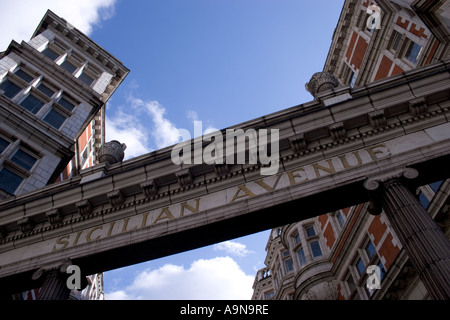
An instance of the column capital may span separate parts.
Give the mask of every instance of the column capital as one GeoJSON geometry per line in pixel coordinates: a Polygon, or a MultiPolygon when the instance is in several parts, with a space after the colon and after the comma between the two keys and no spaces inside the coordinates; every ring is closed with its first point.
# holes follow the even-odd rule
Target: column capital
{"type": "Polygon", "coordinates": [[[50,272],[55,272],[66,273],[67,269],[71,264],[72,266],[72,261],[69,259],[67,259],[51,265],[40,266],[38,270],[37,270],[32,274],[32,278],[33,280],[37,280],[44,274],[50,272]]]}
{"type": "Polygon", "coordinates": [[[378,175],[374,176],[368,177],[364,184],[365,189],[369,191],[374,191],[378,189],[382,185],[392,180],[401,179],[412,180],[416,179],[419,175],[419,173],[416,169],[412,168],[403,168],[394,170],[382,173],[378,175]]]}
{"type": "Polygon", "coordinates": [[[382,210],[381,201],[383,190],[385,186],[396,181],[401,182],[411,181],[415,179],[419,176],[419,172],[413,168],[401,168],[399,169],[385,172],[374,176],[368,177],[364,183],[364,187],[369,193],[370,198],[370,202],[368,210],[370,214],[375,215],[381,214],[382,210]]]}

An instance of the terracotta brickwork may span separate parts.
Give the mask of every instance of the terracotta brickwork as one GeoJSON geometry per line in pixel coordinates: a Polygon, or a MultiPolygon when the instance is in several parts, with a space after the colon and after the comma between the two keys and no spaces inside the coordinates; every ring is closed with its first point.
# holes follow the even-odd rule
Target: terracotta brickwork
{"type": "Polygon", "coordinates": [[[377,73],[374,80],[376,81],[387,77],[389,74],[393,62],[388,57],[384,56],[383,57],[379,66],[378,69],[377,73]]]}
{"type": "Polygon", "coordinates": [[[353,65],[353,66],[355,70],[359,70],[367,50],[368,44],[366,40],[363,37],[359,36],[357,42],[350,64],[353,65]]]}
{"type": "Polygon", "coordinates": [[[327,247],[331,249],[333,246],[336,240],[333,229],[332,225],[329,222],[323,233],[327,247]]]}
{"type": "Polygon", "coordinates": [[[396,257],[397,257],[400,251],[400,248],[393,243],[393,237],[391,233],[388,233],[383,243],[380,247],[379,250],[379,254],[380,258],[384,259],[384,266],[386,270],[389,270],[396,257]]]}

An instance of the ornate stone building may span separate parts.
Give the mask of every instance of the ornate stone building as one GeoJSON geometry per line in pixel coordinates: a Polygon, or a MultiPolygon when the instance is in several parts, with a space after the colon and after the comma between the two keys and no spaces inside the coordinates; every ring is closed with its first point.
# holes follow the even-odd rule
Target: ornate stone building
{"type": "MultiPolygon", "coordinates": [[[[0,201],[28,193],[38,192],[41,188],[77,175],[79,171],[95,164],[97,151],[104,142],[104,116],[106,102],[130,71],[120,62],[78,30],[52,12],[48,11],[29,41],[20,43],[12,41],[7,50],[0,55],[0,201]]],[[[85,292],[72,292],[72,298],[102,298],[102,274],[87,277],[89,285],[85,292]]],[[[39,222],[24,216],[20,227],[30,232],[39,222]]],[[[39,289],[17,294],[15,298],[36,299],[39,295],[39,289]]],[[[50,212],[55,222],[60,218],[60,212],[50,212]]],[[[1,230],[3,234],[9,230],[1,230]]]]}
{"type": "MultiPolygon", "coordinates": [[[[299,222],[273,229],[266,246],[266,267],[258,271],[254,283],[253,300],[288,299],[363,299],[429,299],[430,295],[412,264],[406,251],[384,212],[379,215],[371,215],[373,204],[364,203],[299,222]],[[367,285],[369,275],[366,270],[370,265],[379,267],[381,284],[379,289],[370,289],[367,285]]],[[[364,87],[370,90],[370,83],[381,83],[385,78],[401,75],[410,70],[425,68],[432,63],[447,60],[450,55],[450,9],[448,1],[406,0],[346,0],[335,31],[323,72],[315,74],[305,88],[317,99],[321,100],[321,92],[337,87],[351,89],[364,87]]],[[[418,188],[415,193],[421,204],[449,238],[449,203],[450,181],[442,180],[418,188]]],[[[386,110],[372,112],[369,116],[371,126],[382,132],[388,124],[386,110]]],[[[355,123],[343,122],[332,132],[338,140],[354,128],[355,123]]],[[[419,117],[424,116],[423,101],[409,104],[410,113],[419,117]]],[[[303,212],[309,208],[297,208],[303,212]]]]}
{"type": "MultiPolygon", "coordinates": [[[[279,168],[277,175],[261,176],[268,163],[195,163],[187,165],[174,164],[170,147],[122,162],[124,145],[116,141],[105,144],[97,151],[98,160],[89,157],[103,133],[97,122],[107,100],[129,71],[122,64],[62,19],[48,12],[30,42],[11,44],[0,60],[0,133],[1,137],[0,180],[0,296],[5,297],[37,287],[39,299],[67,299],[70,295],[66,271],[73,263],[86,276],[184,251],[274,227],[267,248],[266,268],[259,272],[255,280],[254,299],[349,299],[420,298],[447,299],[450,295],[450,243],[448,239],[448,187],[450,152],[450,67],[448,53],[448,8],[445,1],[379,1],[376,5],[367,1],[347,0],[344,5],[323,72],[315,74],[306,86],[314,97],[312,101],[249,121],[215,133],[215,142],[232,130],[272,130],[278,141],[269,150],[279,168]],[[378,283],[366,272],[375,268],[378,283]],[[75,155],[73,162],[61,177],[61,173],[75,155]]],[[[101,294],[99,276],[84,294],[93,297],[101,294]]],[[[211,145],[197,147],[194,139],[185,145],[199,151],[211,151],[211,145]]],[[[243,150],[232,148],[235,157],[243,150]]]]}

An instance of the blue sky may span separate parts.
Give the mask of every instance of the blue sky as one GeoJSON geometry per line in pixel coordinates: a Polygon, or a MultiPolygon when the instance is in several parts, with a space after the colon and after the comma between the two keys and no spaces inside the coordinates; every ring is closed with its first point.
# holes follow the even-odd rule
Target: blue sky
{"type": "MultiPolygon", "coordinates": [[[[322,70],[344,0],[93,0],[44,0],[40,1],[18,0],[12,2],[0,0],[4,9],[0,14],[0,25],[4,31],[0,38],[0,50],[4,50],[12,38],[17,41],[28,40],[48,7],[66,19],[124,63],[132,71],[107,104],[106,140],[116,139],[127,144],[126,159],[174,144],[178,140],[177,130],[183,128],[193,133],[193,120],[202,121],[204,130],[221,129],[312,100],[312,96],[303,88],[314,72],[322,70]]],[[[104,288],[109,299],[250,299],[252,291],[251,287],[257,269],[263,267],[269,231],[260,233],[176,255],[104,273],[104,288]]]]}

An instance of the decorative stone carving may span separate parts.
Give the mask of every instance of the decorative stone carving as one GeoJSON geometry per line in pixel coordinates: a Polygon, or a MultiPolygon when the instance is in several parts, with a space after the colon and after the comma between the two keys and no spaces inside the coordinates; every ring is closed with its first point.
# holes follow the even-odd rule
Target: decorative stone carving
{"type": "Polygon", "coordinates": [[[329,130],[331,135],[334,140],[339,140],[346,137],[347,133],[343,122],[339,122],[329,126],[329,130]]]}
{"type": "Polygon", "coordinates": [[[86,200],[76,203],[77,208],[80,215],[83,216],[90,215],[88,214],[92,213],[93,206],[92,205],[88,200],[86,200]]]}
{"type": "Polygon", "coordinates": [[[0,227],[0,240],[5,239],[8,234],[8,233],[4,227],[0,227]]]}
{"type": "Polygon", "coordinates": [[[369,118],[370,125],[375,129],[385,126],[387,124],[387,120],[385,115],[385,111],[383,110],[378,110],[368,114],[369,118]]]}
{"type": "Polygon", "coordinates": [[[52,225],[57,224],[63,220],[63,217],[59,209],[53,209],[55,210],[48,211],[46,214],[49,220],[52,225]]]}
{"type": "Polygon", "coordinates": [[[297,153],[306,149],[306,142],[304,136],[304,134],[302,133],[289,138],[289,142],[292,150],[293,152],[297,153]]]}
{"type": "Polygon", "coordinates": [[[186,169],[176,173],[177,178],[180,185],[182,187],[189,185],[193,183],[193,177],[191,172],[190,169],[186,169]]]}
{"type": "Polygon", "coordinates": [[[220,176],[228,174],[230,171],[230,169],[228,165],[226,164],[215,164],[214,169],[217,176],[220,176]]]}
{"type": "Polygon", "coordinates": [[[126,149],[126,145],[116,140],[114,140],[107,143],[103,144],[100,148],[98,152],[98,159],[100,163],[102,163],[106,162],[110,164],[113,164],[118,163],[122,161],[124,157],[124,152],[126,149]]]}
{"type": "Polygon", "coordinates": [[[334,75],[327,72],[316,72],[311,78],[309,82],[305,84],[305,89],[309,92],[316,98],[318,93],[334,88],[339,86],[339,82],[338,80],[334,75]]]}
{"type": "Polygon", "coordinates": [[[396,179],[405,178],[411,180],[415,179],[418,175],[418,170],[411,168],[405,168],[397,170],[391,171],[384,174],[369,178],[364,182],[364,186],[369,192],[371,199],[368,209],[369,213],[373,215],[377,215],[381,214],[382,210],[381,201],[383,193],[383,187],[385,183],[391,180],[396,179]]]}
{"type": "Polygon", "coordinates": [[[122,205],[125,199],[121,191],[120,190],[116,190],[107,194],[107,196],[110,200],[111,205],[114,207],[116,207],[122,205]]]}
{"type": "MultiPolygon", "coordinates": [[[[45,279],[44,280],[39,292],[38,300],[68,300],[71,291],[67,285],[67,273],[68,267],[73,263],[68,259],[61,264],[57,265],[41,267],[33,273],[31,278],[35,281],[41,278],[45,279]]],[[[86,278],[82,276],[80,279],[81,281],[81,289],[85,288],[87,284],[86,278]]]]}
{"type": "Polygon", "coordinates": [[[428,110],[428,106],[427,105],[424,97],[420,97],[422,98],[419,98],[409,101],[409,111],[411,115],[416,116],[424,113],[428,110]]]}
{"type": "Polygon", "coordinates": [[[158,193],[159,187],[155,180],[153,179],[152,179],[148,181],[140,184],[140,186],[143,190],[144,194],[146,197],[150,197],[158,193]]]}
{"type": "Polygon", "coordinates": [[[34,229],[34,225],[29,217],[25,217],[25,218],[18,220],[17,223],[19,226],[22,232],[24,233],[32,231],[34,229]]]}

